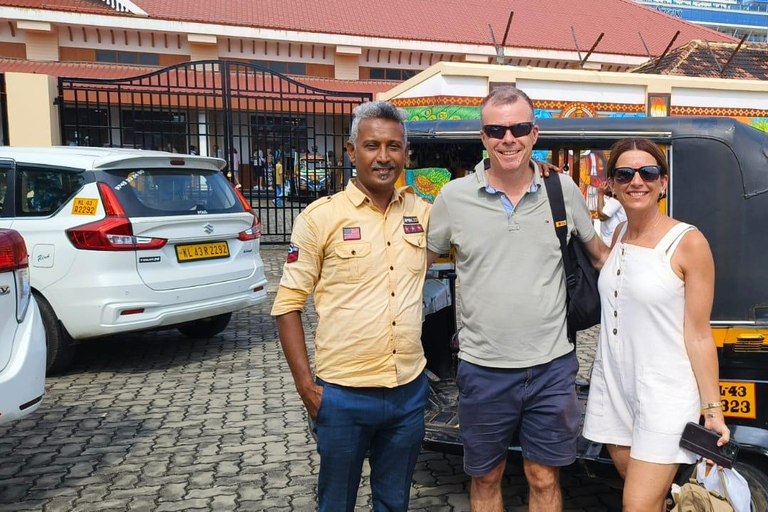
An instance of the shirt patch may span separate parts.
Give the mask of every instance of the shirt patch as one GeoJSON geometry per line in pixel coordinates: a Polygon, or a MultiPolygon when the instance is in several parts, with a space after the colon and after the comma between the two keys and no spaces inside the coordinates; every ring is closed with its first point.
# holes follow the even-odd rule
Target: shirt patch
{"type": "Polygon", "coordinates": [[[419,222],[418,217],[412,216],[404,216],[403,219],[403,223],[406,224],[418,224],[419,222]]]}
{"type": "Polygon", "coordinates": [[[418,224],[404,224],[403,227],[406,234],[421,233],[425,232],[421,224],[417,223],[418,224]]]}
{"type": "Polygon", "coordinates": [[[299,258],[299,248],[292,243],[290,243],[288,247],[288,253],[286,261],[286,263],[291,263],[296,262],[299,258]]]}
{"type": "Polygon", "coordinates": [[[343,241],[357,240],[361,240],[361,231],[360,227],[344,227],[343,230],[343,241]]]}

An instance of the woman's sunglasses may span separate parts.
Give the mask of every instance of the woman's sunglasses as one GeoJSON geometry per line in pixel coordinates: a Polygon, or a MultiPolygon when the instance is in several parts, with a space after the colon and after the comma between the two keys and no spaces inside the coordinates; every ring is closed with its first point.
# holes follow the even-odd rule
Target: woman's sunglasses
{"type": "Polygon", "coordinates": [[[661,166],[657,165],[647,165],[639,168],[623,167],[615,167],[611,176],[615,181],[615,182],[623,184],[629,183],[633,180],[635,173],[639,173],[642,180],[646,182],[652,182],[658,180],[661,174],[661,166]]]}
{"type": "Polygon", "coordinates": [[[530,134],[536,124],[532,122],[522,122],[524,123],[519,123],[508,126],[500,125],[484,125],[482,128],[483,132],[489,137],[496,139],[503,139],[505,136],[508,129],[516,139],[530,134]]]}

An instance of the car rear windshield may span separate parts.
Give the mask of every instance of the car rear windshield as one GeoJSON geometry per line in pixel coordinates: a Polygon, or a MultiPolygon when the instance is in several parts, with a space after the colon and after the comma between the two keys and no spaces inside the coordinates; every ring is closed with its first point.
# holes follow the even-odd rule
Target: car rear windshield
{"type": "Polygon", "coordinates": [[[222,174],[217,171],[189,168],[180,169],[158,168],[104,170],[103,180],[111,186],[126,214],[130,217],[142,217],[243,212],[245,208],[238,198],[234,190],[222,174]]]}

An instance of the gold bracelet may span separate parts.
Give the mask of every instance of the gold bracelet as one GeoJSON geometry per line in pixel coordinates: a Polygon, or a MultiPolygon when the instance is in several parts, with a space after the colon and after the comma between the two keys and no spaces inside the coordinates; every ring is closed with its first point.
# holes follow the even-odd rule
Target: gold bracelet
{"type": "Polygon", "coordinates": [[[715,402],[711,402],[703,404],[702,407],[703,410],[716,408],[720,408],[722,407],[722,403],[721,401],[717,401],[715,402]]]}

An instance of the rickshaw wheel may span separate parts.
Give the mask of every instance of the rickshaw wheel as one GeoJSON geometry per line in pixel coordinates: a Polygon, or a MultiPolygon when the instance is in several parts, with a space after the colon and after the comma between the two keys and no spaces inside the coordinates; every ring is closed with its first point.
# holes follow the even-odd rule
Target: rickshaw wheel
{"type": "MultiPolygon", "coordinates": [[[[768,511],[768,476],[752,463],[736,462],[733,467],[745,478],[749,486],[751,495],[751,512],[761,512],[768,511]]],[[[689,481],[692,476],[696,466],[692,465],[681,469],[676,482],[681,486],[689,481]]]]}
{"type": "Polygon", "coordinates": [[[768,511],[768,476],[755,466],[747,463],[742,463],[736,462],[734,468],[747,480],[751,494],[751,509],[753,512],[768,511]]]}

